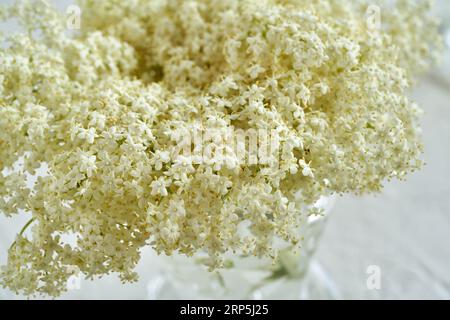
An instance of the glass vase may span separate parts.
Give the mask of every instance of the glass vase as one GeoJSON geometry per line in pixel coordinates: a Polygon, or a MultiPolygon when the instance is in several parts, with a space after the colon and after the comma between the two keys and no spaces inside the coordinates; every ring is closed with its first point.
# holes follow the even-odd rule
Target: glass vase
{"type": "Polygon", "coordinates": [[[210,273],[205,266],[200,263],[202,257],[190,258],[181,255],[165,256],[157,256],[160,271],[151,278],[147,285],[147,299],[154,299],[336,299],[340,297],[332,281],[320,264],[314,257],[318,243],[334,202],[333,197],[322,197],[314,206],[323,210],[321,216],[312,216],[308,218],[303,230],[304,240],[301,250],[297,254],[287,248],[281,251],[275,263],[270,259],[264,259],[253,257],[231,257],[225,262],[226,268],[210,273]]]}

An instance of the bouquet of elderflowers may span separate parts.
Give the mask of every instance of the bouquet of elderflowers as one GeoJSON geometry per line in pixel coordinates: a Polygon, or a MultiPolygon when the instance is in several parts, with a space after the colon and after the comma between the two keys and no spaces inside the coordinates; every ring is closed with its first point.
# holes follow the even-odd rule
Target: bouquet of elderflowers
{"type": "Polygon", "coordinates": [[[422,147],[417,122],[421,110],[405,96],[416,75],[427,68],[440,44],[436,23],[429,15],[429,1],[377,1],[375,8],[370,1],[317,0],[158,0],[106,1],[80,0],[81,28],[70,34],[66,32],[66,18],[43,0],[36,0],[0,7],[0,19],[18,18],[25,32],[2,38],[0,57],[0,211],[8,217],[21,213],[30,217],[10,248],[6,265],[1,268],[0,284],[18,293],[60,296],[75,268],[91,279],[116,271],[125,282],[137,279],[134,269],[139,260],[141,247],[150,246],[160,254],[180,253],[189,256],[202,252],[210,257],[203,262],[211,269],[222,268],[226,253],[276,258],[280,248],[302,246],[298,229],[309,215],[321,214],[313,205],[324,194],[379,192],[385,179],[400,178],[420,167],[422,147]],[[370,16],[370,6],[382,16],[370,16]],[[71,243],[65,240],[68,235],[77,239],[71,243]],[[257,147],[246,153],[246,145],[257,147]]]}

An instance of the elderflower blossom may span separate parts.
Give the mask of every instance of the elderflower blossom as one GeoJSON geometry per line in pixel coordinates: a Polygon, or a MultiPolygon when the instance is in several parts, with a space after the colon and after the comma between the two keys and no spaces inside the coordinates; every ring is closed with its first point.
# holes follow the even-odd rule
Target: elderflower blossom
{"type": "Polygon", "coordinates": [[[1,268],[0,279],[2,285],[18,293],[59,295],[66,290],[66,283],[75,269],[90,279],[116,271],[123,281],[134,281],[142,247],[150,246],[160,254],[180,253],[190,256],[203,251],[209,255],[208,265],[211,269],[223,267],[225,253],[277,257],[274,241],[282,238],[288,245],[301,246],[299,227],[314,210],[313,204],[322,196],[332,193],[358,193],[379,191],[385,179],[405,177],[407,173],[420,167],[422,147],[417,121],[421,111],[406,95],[417,74],[427,69],[440,44],[436,24],[430,15],[427,0],[377,1],[382,13],[382,26],[376,30],[366,22],[366,10],[373,1],[310,0],[191,0],[79,1],[82,14],[81,30],[70,36],[65,33],[65,18],[43,0],[22,0],[13,5],[0,7],[0,19],[18,18],[25,30],[19,34],[1,36],[5,43],[0,50],[0,212],[8,216],[24,211],[31,218],[9,250],[7,264],[1,268]],[[207,146],[226,152],[227,166],[213,158],[202,162],[198,152],[173,158],[178,149],[177,140],[193,128],[205,128],[221,133],[234,129],[264,129],[274,133],[283,149],[280,162],[272,153],[265,164],[242,165],[230,146],[221,147],[219,140],[213,137],[207,146]],[[26,176],[44,164],[48,171],[31,186],[26,183],[26,176]],[[70,247],[60,239],[63,234],[76,235],[76,244],[70,247]],[[21,158],[24,162],[23,171],[12,173],[11,169],[21,158]]]}

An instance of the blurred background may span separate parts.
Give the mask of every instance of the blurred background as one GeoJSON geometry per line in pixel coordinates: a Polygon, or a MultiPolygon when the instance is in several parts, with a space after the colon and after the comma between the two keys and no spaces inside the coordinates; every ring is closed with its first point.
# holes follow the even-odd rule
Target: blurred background
{"type": "MultiPolygon", "coordinates": [[[[442,30],[446,43],[446,51],[440,66],[421,79],[419,85],[412,90],[411,95],[425,111],[423,126],[426,166],[419,172],[415,173],[405,182],[393,182],[388,184],[380,195],[359,197],[346,196],[338,199],[328,222],[316,256],[332,280],[341,299],[450,299],[450,77],[450,0],[436,0],[436,14],[442,18],[442,30]],[[379,288],[371,288],[366,284],[374,266],[380,273],[379,288]]],[[[61,298],[80,299],[144,299],[148,297],[148,278],[161,268],[151,251],[146,249],[137,270],[141,277],[139,283],[123,286],[116,277],[110,276],[94,282],[82,281],[79,287],[69,291],[61,298]]],[[[27,221],[27,217],[19,217],[11,221],[0,215],[0,265],[6,262],[6,252],[18,231],[27,221]]],[[[22,298],[0,288],[0,299],[17,299],[22,298]]],[[[74,1],[66,0],[53,1],[59,9],[64,10],[74,1]]],[[[17,27],[13,24],[2,25],[0,30],[13,31],[17,27]]],[[[1,4],[14,2],[9,0],[0,0],[1,4]]]]}

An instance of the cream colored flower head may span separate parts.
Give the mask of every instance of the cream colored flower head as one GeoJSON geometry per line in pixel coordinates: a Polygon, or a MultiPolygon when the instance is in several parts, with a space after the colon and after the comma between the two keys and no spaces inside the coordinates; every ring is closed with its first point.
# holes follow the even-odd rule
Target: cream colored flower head
{"type": "MultiPolygon", "coordinates": [[[[435,21],[430,17],[428,1],[376,1],[381,16],[372,16],[369,7],[375,1],[301,0],[188,0],[80,1],[81,29],[67,32],[66,15],[59,13],[44,1],[23,1],[0,9],[1,19],[19,18],[24,32],[4,36],[0,56],[0,211],[7,216],[26,214],[30,219],[9,250],[7,264],[1,268],[1,284],[18,293],[60,295],[75,268],[89,278],[116,272],[125,281],[134,281],[137,275],[133,271],[145,245],[162,254],[180,253],[190,256],[200,252],[209,254],[208,267],[221,268],[225,253],[275,257],[274,240],[281,239],[288,245],[301,246],[299,228],[310,213],[311,205],[326,194],[378,192],[386,179],[405,177],[407,173],[420,167],[422,147],[417,122],[420,110],[406,95],[416,75],[428,67],[440,42],[435,21]],[[249,164],[238,161],[239,153],[226,153],[226,166],[213,159],[202,161],[196,151],[185,157],[173,158],[180,148],[180,132],[189,132],[194,128],[222,133],[239,130],[265,130],[274,134],[282,149],[280,160],[249,164]],[[64,242],[68,234],[77,237],[74,246],[64,242]],[[243,226],[249,227],[246,234],[238,232],[243,226]]],[[[232,149],[213,140],[211,149],[232,149]]]]}

